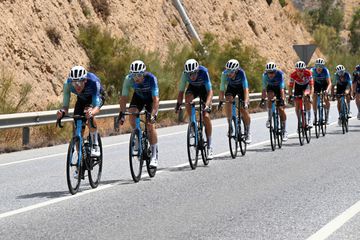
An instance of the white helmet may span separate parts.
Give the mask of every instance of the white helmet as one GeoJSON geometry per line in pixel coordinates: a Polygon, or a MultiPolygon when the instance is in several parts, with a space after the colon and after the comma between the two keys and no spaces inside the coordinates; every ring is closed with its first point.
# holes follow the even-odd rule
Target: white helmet
{"type": "Polygon", "coordinates": [[[233,59],[232,59],[228,61],[225,66],[226,69],[229,70],[233,71],[234,70],[238,70],[240,66],[239,62],[237,61],[239,60],[233,59]]]}
{"type": "Polygon", "coordinates": [[[277,70],[277,67],[275,63],[273,62],[268,62],[266,65],[265,71],[268,72],[273,72],[277,70]]]}
{"type": "Polygon", "coordinates": [[[317,60],[316,58],[315,65],[320,65],[324,66],[325,64],[325,60],[321,58],[318,58],[317,60]]]}
{"type": "Polygon", "coordinates": [[[186,73],[189,73],[197,71],[199,68],[199,63],[194,59],[189,59],[185,62],[184,67],[184,69],[186,73]]]}
{"type": "Polygon", "coordinates": [[[299,62],[296,62],[295,67],[297,70],[301,70],[306,69],[306,65],[305,62],[301,61],[297,61],[299,62]]]}
{"type": "Polygon", "coordinates": [[[71,68],[69,75],[69,78],[73,81],[79,81],[79,80],[81,81],[85,79],[87,75],[87,72],[84,67],[80,66],[73,66],[75,67],[71,68]]]}
{"type": "Polygon", "coordinates": [[[130,73],[140,73],[146,71],[146,66],[143,61],[139,60],[135,60],[137,61],[133,61],[130,66],[130,73]]]}
{"type": "Polygon", "coordinates": [[[343,72],[345,71],[345,67],[342,65],[337,65],[336,68],[336,73],[340,74],[338,73],[343,72]]]}

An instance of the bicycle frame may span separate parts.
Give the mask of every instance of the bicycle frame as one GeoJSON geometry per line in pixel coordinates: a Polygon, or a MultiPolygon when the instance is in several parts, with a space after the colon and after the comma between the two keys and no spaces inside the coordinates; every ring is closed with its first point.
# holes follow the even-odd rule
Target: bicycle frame
{"type": "Polygon", "coordinates": [[[76,129],[74,138],[78,138],[79,140],[78,158],[78,169],[80,169],[80,166],[83,153],[82,152],[83,141],[82,132],[82,126],[83,122],[82,119],[76,119],[74,124],[76,129]]]}
{"type": "MultiPolygon", "coordinates": [[[[196,110],[195,103],[193,102],[189,104],[191,104],[191,111],[190,122],[189,124],[193,123],[195,127],[195,144],[198,145],[198,126],[196,118],[196,110]]],[[[202,114],[200,113],[199,115],[200,119],[199,121],[202,121],[202,114]]],[[[200,101],[200,107],[201,105],[201,99],[200,101]]]]}

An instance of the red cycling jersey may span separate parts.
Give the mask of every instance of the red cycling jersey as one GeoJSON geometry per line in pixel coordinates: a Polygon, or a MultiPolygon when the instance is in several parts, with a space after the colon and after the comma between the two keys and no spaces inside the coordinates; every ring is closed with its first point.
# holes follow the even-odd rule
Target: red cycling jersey
{"type": "Polygon", "coordinates": [[[289,86],[292,87],[294,86],[294,82],[295,83],[299,85],[305,85],[307,84],[314,85],[314,82],[312,76],[312,72],[310,70],[306,69],[305,69],[303,73],[303,76],[301,77],[298,76],[297,71],[294,71],[292,74],[291,72],[289,86]]]}

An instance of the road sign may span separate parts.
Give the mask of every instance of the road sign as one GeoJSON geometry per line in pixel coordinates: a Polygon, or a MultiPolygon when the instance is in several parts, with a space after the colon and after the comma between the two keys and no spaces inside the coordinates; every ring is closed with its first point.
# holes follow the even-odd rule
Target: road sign
{"type": "Polygon", "coordinates": [[[305,62],[306,66],[308,64],[313,54],[317,47],[317,46],[313,44],[310,44],[306,45],[293,45],[293,47],[298,56],[301,60],[305,62]]]}

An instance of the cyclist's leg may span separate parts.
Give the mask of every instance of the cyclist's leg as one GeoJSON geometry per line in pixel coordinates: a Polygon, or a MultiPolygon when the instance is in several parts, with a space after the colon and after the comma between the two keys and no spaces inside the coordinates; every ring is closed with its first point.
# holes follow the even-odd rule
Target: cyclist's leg
{"type": "MultiPolygon", "coordinates": [[[[303,92],[301,86],[296,83],[295,84],[294,95],[297,96],[303,95],[303,92]]],[[[299,102],[296,98],[295,101],[295,111],[298,118],[302,116],[297,115],[299,114],[299,102]]]]}
{"type": "Polygon", "coordinates": [[[191,85],[189,85],[185,93],[185,106],[187,114],[190,120],[191,116],[191,107],[189,103],[190,103],[198,96],[198,92],[196,88],[191,85]]]}
{"type": "Polygon", "coordinates": [[[266,125],[268,127],[270,127],[270,122],[272,114],[272,106],[271,99],[273,99],[275,94],[274,93],[274,89],[272,87],[268,86],[267,89],[267,95],[268,101],[267,99],[268,115],[268,119],[266,125]]]}
{"type": "MultiPolygon", "coordinates": [[[[95,115],[92,119],[92,122],[88,121],[88,126],[90,133],[91,139],[92,145],[93,143],[91,154],[93,156],[100,156],[100,150],[98,140],[98,131],[96,118],[95,115]]],[[[100,103],[98,107],[96,108],[99,108],[99,112],[105,101],[105,97],[106,96],[102,95],[100,97],[100,103]]]]}
{"type": "MultiPolygon", "coordinates": [[[[306,111],[307,121],[308,125],[312,125],[312,121],[311,120],[312,116],[311,111],[311,103],[309,97],[306,97],[304,102],[306,111]]],[[[310,86],[311,85],[307,84],[303,86],[303,91],[305,95],[310,96],[310,86]]]]}
{"type": "MultiPolygon", "coordinates": [[[[245,109],[244,106],[240,106],[240,110],[245,126],[246,141],[247,143],[251,143],[251,133],[250,128],[251,120],[250,115],[248,109],[245,109]]],[[[244,90],[241,86],[241,88],[238,88],[237,91],[238,96],[243,102],[244,100],[244,90]]]]}
{"type": "MultiPolygon", "coordinates": [[[[148,133],[151,150],[151,160],[150,165],[153,167],[157,167],[158,163],[158,139],[157,132],[155,127],[155,123],[151,123],[150,121],[151,120],[147,118],[146,121],[147,129],[147,133],[148,133]]],[[[152,98],[147,101],[145,108],[147,111],[147,112],[151,113],[152,111],[152,104],[153,106],[152,98]]]]}
{"type": "MultiPolygon", "coordinates": [[[[205,128],[205,131],[207,139],[208,144],[208,148],[212,148],[212,125],[210,115],[211,114],[207,112],[203,112],[203,116],[205,128]]],[[[207,90],[206,90],[205,86],[201,87],[199,90],[200,99],[201,98],[203,102],[206,102],[208,94],[207,90]]]]}
{"type": "Polygon", "coordinates": [[[314,115],[314,116],[316,115],[317,107],[317,93],[320,93],[321,92],[322,84],[320,84],[316,82],[314,84],[314,89],[313,100],[312,104],[314,115]]]}
{"type": "MultiPolygon", "coordinates": [[[[78,96],[76,101],[74,111],[74,115],[78,115],[83,116],[85,115],[84,111],[86,106],[86,102],[85,102],[81,99],[78,96]]],[[[75,136],[76,132],[76,128],[75,123],[74,121],[73,128],[73,136],[75,136]]],[[[82,136],[83,136],[85,128],[85,123],[84,121],[82,128],[82,136]]],[[[78,152],[79,149],[77,148],[80,146],[76,146],[78,152]]]]}
{"type": "MultiPolygon", "coordinates": [[[[286,107],[284,106],[280,106],[278,107],[279,111],[280,119],[284,135],[287,137],[286,122],[287,117],[284,108],[286,107]]],[[[277,99],[280,100],[282,99],[282,92],[280,88],[277,88],[273,90],[275,90],[275,94],[277,99]]],[[[284,99],[285,97],[285,93],[283,93],[284,95],[284,99]]]]}
{"type": "MultiPolygon", "coordinates": [[[[327,94],[325,94],[324,98],[325,110],[325,120],[326,124],[328,124],[329,112],[330,108],[330,104],[329,95],[327,94]]],[[[323,86],[323,90],[326,91],[326,93],[330,92],[328,91],[327,91],[328,85],[327,81],[323,86]]]]}
{"type": "MultiPolygon", "coordinates": [[[[135,93],[134,93],[132,97],[131,101],[129,105],[128,112],[131,113],[139,113],[143,108],[145,104],[143,100],[140,97],[140,96],[135,93]]],[[[136,127],[136,116],[134,115],[129,115],[129,121],[132,129],[135,129],[136,127]]]]}
{"type": "Polygon", "coordinates": [[[228,86],[225,93],[226,101],[225,105],[226,111],[226,116],[228,120],[229,122],[232,116],[232,103],[236,94],[234,91],[234,90],[229,84],[228,86]]]}

